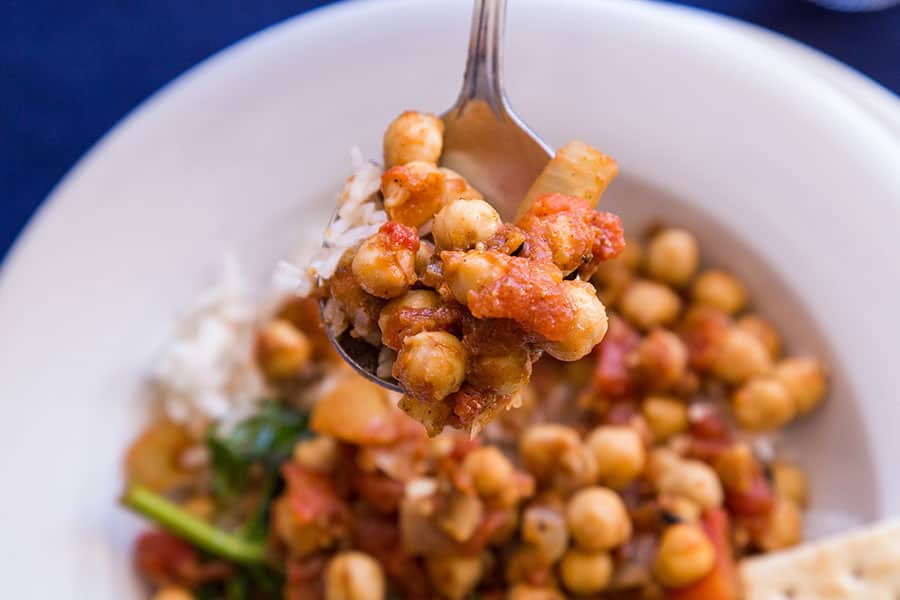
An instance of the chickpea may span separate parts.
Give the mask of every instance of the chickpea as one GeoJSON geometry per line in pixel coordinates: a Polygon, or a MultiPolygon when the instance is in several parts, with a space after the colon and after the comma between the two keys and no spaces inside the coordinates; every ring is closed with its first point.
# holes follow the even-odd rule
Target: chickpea
{"type": "Polygon", "coordinates": [[[564,596],[556,589],[552,587],[542,586],[534,586],[523,584],[517,584],[511,588],[505,600],[566,600],[564,596]]]}
{"type": "Polygon", "coordinates": [[[444,126],[441,120],[436,116],[415,111],[405,111],[390,123],[384,135],[384,159],[387,167],[405,164],[416,160],[437,163],[442,152],[444,126]]]}
{"type": "Polygon", "coordinates": [[[560,512],[549,507],[537,505],[530,507],[524,511],[522,520],[521,533],[522,541],[531,545],[540,557],[542,562],[547,565],[553,564],[561,559],[569,544],[569,533],[564,516],[560,512]]]}
{"type": "Polygon", "coordinates": [[[646,265],[648,273],[656,280],[672,285],[679,286],[686,284],[694,274],[698,266],[699,260],[699,245],[694,235],[684,229],[670,228],[661,231],[652,238],[647,249],[646,265]]]}
{"type": "Polygon", "coordinates": [[[806,476],[800,468],[787,462],[779,461],[775,461],[772,465],[774,488],[776,496],[790,500],[800,507],[805,507],[808,503],[809,494],[806,476]]]}
{"type": "Polygon", "coordinates": [[[499,278],[504,274],[505,270],[498,256],[490,252],[470,251],[465,253],[459,252],[443,252],[441,256],[444,263],[444,276],[454,298],[462,304],[467,304],[469,291],[478,289],[499,278]]]}
{"type": "Polygon", "coordinates": [[[382,335],[382,343],[392,349],[398,350],[402,342],[402,338],[405,334],[404,325],[400,318],[401,312],[405,309],[430,309],[437,308],[441,301],[440,296],[432,290],[411,290],[404,295],[391,300],[382,309],[378,318],[378,325],[382,335]]]}
{"type": "Polygon", "coordinates": [[[643,330],[649,330],[655,327],[672,323],[676,318],[681,309],[681,300],[675,292],[665,285],[647,280],[636,280],[623,293],[619,301],[619,305],[622,315],[634,325],[643,330]]]}
{"type": "Polygon", "coordinates": [[[432,556],[426,557],[425,564],[430,579],[435,588],[442,596],[451,600],[461,600],[466,597],[475,589],[483,574],[483,560],[479,555],[472,556],[452,555],[450,556],[432,556]]]}
{"type": "Polygon", "coordinates": [[[758,339],[749,333],[732,326],[727,332],[711,364],[713,374],[727,383],[734,385],[740,384],[755,376],[767,374],[772,368],[772,363],[768,351],[758,339]]]}
{"type": "Polygon", "coordinates": [[[826,373],[823,364],[817,359],[810,357],[795,357],[782,360],[775,368],[774,375],[786,388],[796,407],[798,414],[806,414],[818,406],[825,394],[826,388],[826,373]]]}
{"type": "Polygon", "coordinates": [[[312,352],[312,345],[308,337],[288,321],[281,319],[273,319],[262,328],[257,336],[255,351],[257,362],[266,376],[271,379],[284,379],[296,374],[302,368],[309,363],[312,352]]]}
{"type": "Polygon", "coordinates": [[[740,443],[732,446],[721,453],[716,460],[714,466],[724,489],[733,493],[745,493],[750,490],[757,472],[758,466],[750,448],[746,444],[740,443]]]}
{"type": "Polygon", "coordinates": [[[606,262],[614,262],[622,264],[629,270],[633,272],[638,271],[641,267],[644,257],[645,252],[641,243],[635,239],[627,237],[625,246],[622,252],[612,261],[606,262]]]}
{"type": "Polygon", "coordinates": [[[467,454],[462,465],[463,471],[470,476],[475,489],[479,496],[488,497],[497,495],[513,483],[515,472],[513,465],[496,447],[486,446],[474,450],[467,454]]]}
{"type": "Polygon", "coordinates": [[[432,243],[425,240],[420,240],[419,248],[416,254],[415,263],[415,268],[417,275],[421,278],[425,273],[435,253],[435,247],[432,243]]]}
{"type": "Polygon", "coordinates": [[[796,413],[795,407],[786,387],[777,379],[773,377],[756,377],[743,384],[734,394],[732,400],[734,414],[741,426],[751,430],[770,430],[780,428],[792,419],[796,413]]]}
{"type": "Polygon", "coordinates": [[[712,306],[729,314],[733,314],[744,308],[747,302],[747,292],[742,282],[725,270],[711,269],[701,273],[692,286],[691,295],[694,302],[698,304],[712,306]]]}
{"type": "Polygon", "coordinates": [[[446,205],[455,200],[462,199],[483,199],[483,195],[471,186],[467,180],[460,174],[448,168],[442,167],[439,169],[445,176],[445,183],[443,205],[446,205]]]}
{"type": "Polygon", "coordinates": [[[571,534],[578,548],[586,551],[603,552],[619,546],[630,538],[632,529],[631,523],[621,498],[614,492],[606,488],[594,486],[579,490],[569,501],[566,507],[566,519],[571,534]]]}
{"type": "Polygon", "coordinates": [[[590,595],[599,593],[607,587],[611,579],[613,562],[609,554],[605,552],[586,552],[573,549],[565,553],[560,564],[560,573],[563,585],[570,592],[577,595],[590,595]]]}
{"type": "Polygon", "coordinates": [[[466,374],[467,354],[461,342],[454,336],[446,332],[423,332],[404,338],[403,342],[394,365],[393,375],[401,383],[404,390],[415,398],[423,401],[436,402],[459,390],[466,374]]]}
{"type": "MultiPolygon", "coordinates": [[[[723,492],[721,483],[713,469],[701,461],[690,459],[677,459],[668,461],[662,465],[654,464],[654,469],[657,489],[662,495],[681,496],[690,499],[705,509],[720,507],[723,501],[723,492]]],[[[654,454],[654,462],[660,455],[654,454]]]]}
{"type": "Polygon", "coordinates": [[[383,173],[381,180],[384,208],[390,220],[409,226],[417,230],[430,220],[442,206],[445,183],[444,175],[434,164],[416,160],[407,164],[393,167],[383,173]]]}
{"type": "Polygon", "coordinates": [[[653,329],[641,342],[630,360],[634,360],[644,383],[648,388],[660,391],[672,388],[684,375],[687,367],[688,353],[686,346],[676,334],[664,329],[653,329]]]}
{"type": "Polygon", "coordinates": [[[627,486],[639,476],[643,470],[646,460],[646,454],[642,439],[636,430],[631,427],[606,425],[595,429],[587,436],[586,443],[593,454],[597,463],[598,471],[598,477],[600,484],[616,489],[621,489],[627,486]]]}
{"type": "Polygon", "coordinates": [[[170,586],[162,588],[153,595],[153,600],[194,600],[194,595],[190,593],[190,591],[182,587],[170,586]]]}
{"type": "Polygon", "coordinates": [[[767,526],[757,542],[764,551],[771,551],[791,547],[800,542],[802,534],[802,510],[792,501],[785,498],[776,498],[767,526]]]}
{"type": "Polygon", "coordinates": [[[296,444],[294,448],[292,457],[293,461],[305,467],[316,470],[325,472],[329,472],[333,470],[337,464],[338,458],[338,447],[335,439],[327,436],[322,435],[306,440],[301,441],[296,444]]]}
{"type": "Polygon", "coordinates": [[[384,600],[386,593],[386,587],[384,575],[378,562],[367,554],[356,551],[347,551],[336,554],[329,562],[324,575],[325,591],[325,600],[384,600]]]}
{"type": "Polygon", "coordinates": [[[623,264],[614,259],[600,264],[592,277],[592,282],[596,285],[600,299],[607,306],[616,306],[625,291],[634,279],[635,275],[623,264]]]}
{"type": "Polygon", "coordinates": [[[520,437],[519,450],[523,466],[540,481],[551,484],[555,489],[565,492],[595,483],[597,475],[597,466],[593,452],[582,443],[576,431],[569,427],[553,424],[530,426],[520,437]]]}
{"type": "Polygon", "coordinates": [[[207,495],[198,495],[190,498],[181,504],[181,509],[185,512],[201,520],[210,521],[215,514],[216,510],[216,503],[213,498],[207,495]]]}
{"type": "Polygon", "coordinates": [[[686,430],[689,424],[687,407],[684,403],[673,397],[667,396],[653,395],[644,399],[642,406],[642,415],[648,427],[652,433],[655,441],[662,442],[677,434],[686,430]]]}
{"type": "Polygon", "coordinates": [[[413,229],[395,222],[388,222],[375,234],[362,243],[353,258],[351,265],[352,273],[363,290],[377,297],[390,299],[405,294],[409,287],[417,281],[415,263],[419,242],[418,236],[413,229]]]}
{"type": "Polygon", "coordinates": [[[528,348],[520,343],[514,347],[479,347],[471,358],[469,366],[468,380],[472,385],[484,389],[489,389],[499,394],[513,394],[519,391],[529,380],[532,369],[532,355],[528,348]]]}
{"type": "Polygon", "coordinates": [[[439,248],[449,250],[467,250],[472,248],[480,242],[484,242],[494,235],[502,226],[502,221],[497,211],[489,204],[483,200],[477,199],[458,199],[443,207],[434,217],[432,232],[436,243],[439,248]]]}
{"type": "Polygon", "coordinates": [[[666,529],[662,536],[653,564],[653,572],[657,580],[664,586],[670,588],[681,588],[696,582],[710,572],[715,564],[715,549],[705,533],[697,525],[677,524],[666,529]]]}
{"type": "Polygon", "coordinates": [[[680,522],[689,523],[695,523],[700,520],[702,513],[702,509],[697,503],[690,499],[680,496],[662,496],[658,498],[660,508],[667,513],[676,517],[680,522]]]}
{"type": "Polygon", "coordinates": [[[761,342],[768,352],[772,360],[776,360],[780,357],[782,344],[780,335],[772,324],[758,315],[745,315],[736,321],[736,327],[754,336],[761,342]]]}
{"type": "Polygon", "coordinates": [[[571,302],[575,310],[575,320],[568,329],[566,338],[561,340],[541,343],[540,347],[556,359],[566,361],[573,361],[585,357],[602,340],[606,333],[608,324],[605,308],[597,296],[596,289],[589,283],[577,280],[563,282],[567,297],[571,302]]]}

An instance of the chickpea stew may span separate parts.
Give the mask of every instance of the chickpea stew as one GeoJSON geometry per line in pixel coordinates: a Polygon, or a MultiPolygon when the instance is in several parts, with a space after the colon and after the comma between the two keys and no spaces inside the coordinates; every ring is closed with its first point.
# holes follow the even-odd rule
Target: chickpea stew
{"type": "MultiPolygon", "coordinates": [[[[739,560],[798,544],[810,493],[802,468],[780,457],[772,435],[817,409],[827,392],[827,369],[816,357],[784,355],[788,344],[774,325],[753,310],[753,293],[731,271],[701,268],[701,249],[693,232],[667,226],[623,242],[618,220],[592,208],[602,190],[546,172],[535,184],[539,189],[514,225],[504,224],[463,178],[434,166],[440,152],[440,123],[418,113],[404,113],[387,130],[381,193],[388,216],[340,257],[322,290],[362,341],[398,352],[392,368],[408,394],[395,394],[360,377],[333,352],[319,314],[319,298],[287,295],[248,326],[247,354],[262,383],[255,408],[235,414],[168,413],[150,423],[125,454],[126,505],[155,524],[135,542],[134,561],[156,600],[215,598],[527,600],[590,599],[738,600],[742,594],[736,574],[739,560]],[[392,192],[392,187],[437,177],[439,196],[409,202],[421,189],[392,192]],[[582,314],[589,321],[577,341],[565,337],[582,314]],[[516,303],[523,277],[538,295],[516,303]],[[537,297],[550,297],[538,314],[531,311],[537,297]],[[419,234],[431,219],[430,237],[419,234]]],[[[589,146],[569,146],[558,153],[568,160],[589,146]]]]}

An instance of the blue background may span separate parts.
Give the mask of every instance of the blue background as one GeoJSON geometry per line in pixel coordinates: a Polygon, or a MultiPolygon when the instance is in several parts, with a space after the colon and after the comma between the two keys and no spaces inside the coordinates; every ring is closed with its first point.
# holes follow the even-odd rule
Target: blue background
{"type": "MultiPolygon", "coordinates": [[[[298,13],[329,3],[325,0],[1,0],[0,5],[0,260],[26,221],[54,185],[76,161],[101,136],[134,106],[187,68],[246,35],[298,13]]],[[[820,49],[856,68],[900,94],[900,7],[869,14],[835,13],[799,0],[685,0],[676,3],[699,7],[734,16],[779,31],[820,49]]]]}

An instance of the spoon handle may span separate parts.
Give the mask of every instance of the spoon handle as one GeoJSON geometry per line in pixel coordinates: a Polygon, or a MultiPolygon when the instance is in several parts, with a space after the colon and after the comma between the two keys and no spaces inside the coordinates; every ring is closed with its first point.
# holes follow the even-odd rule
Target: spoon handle
{"type": "Polygon", "coordinates": [[[495,112],[505,112],[505,98],[502,77],[501,53],[506,13],[506,0],[474,0],[469,50],[463,84],[458,106],[463,106],[468,100],[481,99],[488,103],[495,112]]]}

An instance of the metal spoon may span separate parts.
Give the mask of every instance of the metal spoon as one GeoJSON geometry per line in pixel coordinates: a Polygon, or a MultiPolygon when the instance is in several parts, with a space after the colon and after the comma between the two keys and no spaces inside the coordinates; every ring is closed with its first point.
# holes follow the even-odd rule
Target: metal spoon
{"type": "MultiPolygon", "coordinates": [[[[466,68],[461,92],[456,104],[441,117],[445,126],[441,164],[460,173],[491,202],[504,220],[511,222],[532,183],[553,155],[552,151],[511,109],[503,87],[501,53],[507,0],[475,0],[466,68]]],[[[378,349],[345,333],[336,339],[329,330],[329,338],[343,359],[364,377],[394,391],[403,392],[393,379],[382,379],[375,374],[378,364],[378,349]]]]}

